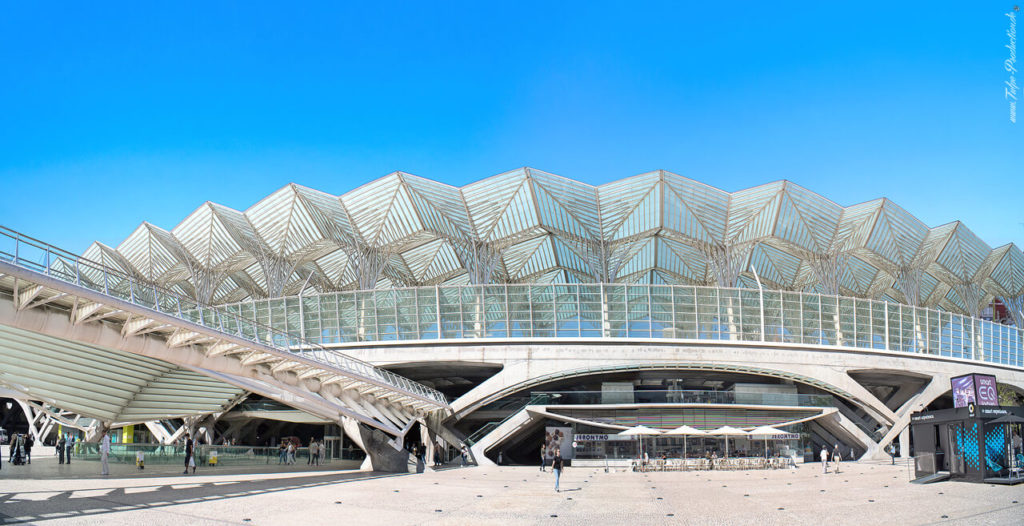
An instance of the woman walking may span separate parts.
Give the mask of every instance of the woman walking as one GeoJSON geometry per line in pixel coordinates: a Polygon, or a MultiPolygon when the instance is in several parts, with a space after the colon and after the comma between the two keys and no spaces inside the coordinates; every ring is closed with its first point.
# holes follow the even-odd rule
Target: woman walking
{"type": "Polygon", "coordinates": [[[560,492],[559,486],[560,478],[561,473],[563,469],[563,461],[560,450],[556,448],[552,464],[552,469],[555,475],[555,486],[556,492],[560,492]]]}

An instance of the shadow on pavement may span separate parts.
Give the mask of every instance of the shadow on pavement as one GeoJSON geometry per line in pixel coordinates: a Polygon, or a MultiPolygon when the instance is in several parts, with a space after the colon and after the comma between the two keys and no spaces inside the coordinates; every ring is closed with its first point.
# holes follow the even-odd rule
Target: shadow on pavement
{"type": "Polygon", "coordinates": [[[92,488],[61,492],[47,491],[32,491],[0,492],[0,524],[15,524],[54,519],[86,517],[101,515],[106,513],[158,508],[168,506],[218,500],[304,488],[408,475],[404,473],[357,472],[314,476],[291,477],[246,481],[223,481],[197,482],[193,479],[171,484],[143,486],[92,488]]]}

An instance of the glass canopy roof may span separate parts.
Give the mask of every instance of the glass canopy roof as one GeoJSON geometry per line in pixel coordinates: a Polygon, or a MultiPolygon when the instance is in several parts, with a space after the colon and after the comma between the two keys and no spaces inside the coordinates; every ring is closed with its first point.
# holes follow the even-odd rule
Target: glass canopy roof
{"type": "Polygon", "coordinates": [[[314,292],[410,286],[498,283],[653,283],[755,287],[754,269],[767,288],[882,299],[975,315],[995,296],[1012,305],[1024,295],[1024,253],[1012,243],[993,250],[959,221],[931,228],[886,198],[846,207],[785,180],[731,193],[666,171],[656,171],[597,186],[524,167],[458,188],[401,172],[389,174],[339,197],[290,183],[243,212],[207,202],[169,231],[145,222],[116,248],[94,242],[84,256],[212,304],[314,292]]]}

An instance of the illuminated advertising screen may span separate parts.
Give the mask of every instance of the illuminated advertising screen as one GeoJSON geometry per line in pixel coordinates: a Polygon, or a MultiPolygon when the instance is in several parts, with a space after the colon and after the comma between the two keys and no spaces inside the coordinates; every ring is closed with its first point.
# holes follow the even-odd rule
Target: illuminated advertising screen
{"type": "Polygon", "coordinates": [[[984,406],[999,406],[996,378],[990,375],[971,374],[952,378],[951,383],[952,394],[955,408],[966,407],[971,403],[984,406]]]}
{"type": "Polygon", "coordinates": [[[990,375],[974,375],[975,379],[974,382],[977,395],[977,404],[984,406],[998,406],[999,403],[995,377],[990,375]]]}
{"type": "Polygon", "coordinates": [[[951,379],[951,386],[953,399],[955,408],[966,407],[971,403],[976,403],[976,395],[974,387],[974,375],[964,375],[966,376],[955,377],[951,379]]]}

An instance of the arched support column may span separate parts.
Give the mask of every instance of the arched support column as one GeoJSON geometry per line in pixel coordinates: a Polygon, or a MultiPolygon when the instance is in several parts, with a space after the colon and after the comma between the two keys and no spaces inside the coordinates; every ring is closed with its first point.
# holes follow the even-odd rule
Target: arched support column
{"type": "Polygon", "coordinates": [[[351,418],[343,417],[341,421],[341,426],[348,438],[366,453],[366,457],[360,469],[366,470],[401,473],[415,472],[415,459],[400,444],[405,435],[393,439],[379,430],[370,428],[351,418]]]}

